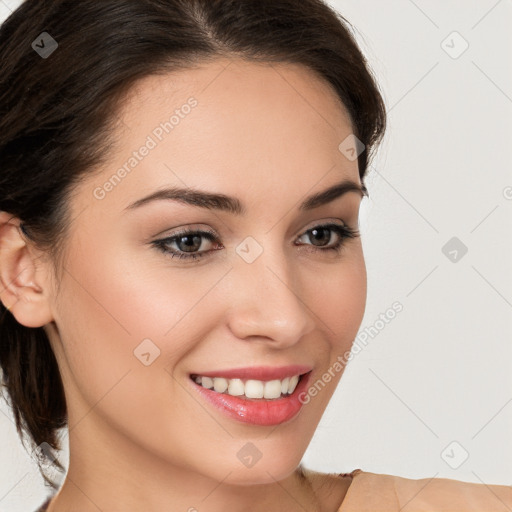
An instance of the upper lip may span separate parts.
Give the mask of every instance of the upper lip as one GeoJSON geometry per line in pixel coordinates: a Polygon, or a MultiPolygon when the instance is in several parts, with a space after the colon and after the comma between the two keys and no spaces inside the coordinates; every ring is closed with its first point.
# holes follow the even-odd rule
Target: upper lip
{"type": "Polygon", "coordinates": [[[220,377],[230,379],[238,378],[241,379],[250,379],[266,381],[273,380],[282,380],[287,377],[291,377],[295,375],[300,375],[308,372],[312,370],[312,367],[307,365],[289,365],[287,366],[272,367],[266,366],[258,366],[237,368],[194,373],[191,375],[198,375],[210,377],[220,377]]]}

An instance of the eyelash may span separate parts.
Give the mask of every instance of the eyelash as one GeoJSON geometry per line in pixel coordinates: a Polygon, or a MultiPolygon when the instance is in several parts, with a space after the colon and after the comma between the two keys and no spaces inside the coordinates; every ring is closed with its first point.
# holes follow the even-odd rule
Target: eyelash
{"type": "MultiPolygon", "coordinates": [[[[201,231],[185,230],[175,234],[171,237],[166,238],[153,241],[152,244],[159,250],[168,255],[172,258],[176,257],[187,260],[198,260],[206,254],[213,252],[216,249],[200,253],[187,253],[169,249],[168,245],[183,237],[194,235],[198,235],[203,237],[212,242],[216,242],[216,237],[214,233],[209,231],[201,231]]],[[[309,229],[301,235],[301,237],[310,232],[319,229],[328,229],[338,234],[339,240],[332,246],[325,248],[311,246],[313,252],[322,252],[333,251],[339,254],[344,245],[346,239],[360,236],[359,231],[348,226],[344,226],[337,224],[331,223],[315,226],[309,229]]]]}

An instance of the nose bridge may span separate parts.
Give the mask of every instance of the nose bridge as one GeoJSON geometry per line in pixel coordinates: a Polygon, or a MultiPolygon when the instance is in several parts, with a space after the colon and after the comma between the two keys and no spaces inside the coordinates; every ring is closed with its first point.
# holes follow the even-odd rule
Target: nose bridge
{"type": "Polygon", "coordinates": [[[311,312],[307,306],[307,300],[301,296],[293,275],[294,269],[291,262],[287,260],[283,251],[257,246],[254,240],[246,240],[237,246],[237,253],[231,278],[235,281],[235,295],[234,304],[230,309],[231,313],[229,322],[232,332],[241,339],[249,337],[263,337],[272,341],[275,345],[286,346],[294,344],[315,327],[311,312]],[[251,261],[257,252],[260,253],[251,261]]]}

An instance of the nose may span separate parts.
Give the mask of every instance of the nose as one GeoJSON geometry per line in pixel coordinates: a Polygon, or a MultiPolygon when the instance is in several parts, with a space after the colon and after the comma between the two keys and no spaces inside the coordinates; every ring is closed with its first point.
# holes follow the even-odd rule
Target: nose
{"type": "Polygon", "coordinates": [[[231,305],[228,309],[228,323],[232,333],[240,339],[258,339],[277,348],[285,348],[293,345],[314,329],[317,318],[309,305],[313,298],[301,296],[301,289],[296,285],[299,281],[293,273],[293,268],[286,262],[283,253],[274,258],[269,251],[264,251],[255,261],[249,264],[239,259],[230,273],[230,286],[234,292],[230,296],[231,305]]]}

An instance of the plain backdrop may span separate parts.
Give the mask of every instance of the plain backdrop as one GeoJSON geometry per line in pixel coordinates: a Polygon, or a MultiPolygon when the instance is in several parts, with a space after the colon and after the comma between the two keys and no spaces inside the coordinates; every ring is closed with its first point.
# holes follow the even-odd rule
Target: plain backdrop
{"type": "MultiPolygon", "coordinates": [[[[366,180],[371,197],[363,200],[360,223],[368,274],[367,307],[353,355],[304,458],[304,466],[324,472],[348,472],[354,469],[414,478],[442,477],[489,484],[512,485],[512,178],[510,153],[512,128],[512,2],[508,0],[387,0],[333,0],[329,1],[355,28],[356,36],[380,84],[389,113],[387,134],[366,180]]],[[[7,406],[0,404],[0,512],[26,512],[39,506],[49,492],[29,455],[20,444],[7,406]]],[[[1,20],[20,4],[18,0],[0,0],[1,20]]],[[[58,458],[67,464],[67,447],[58,458]]]]}

